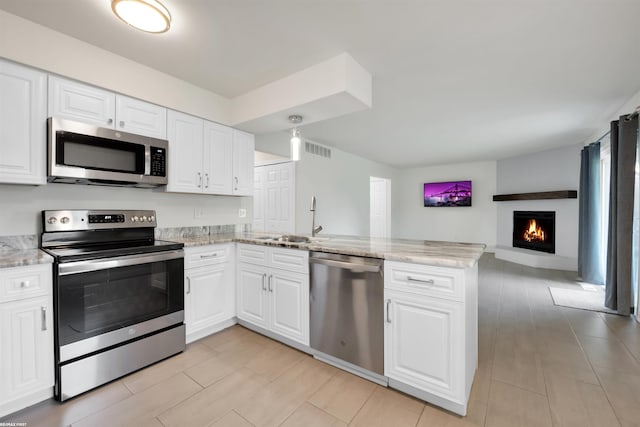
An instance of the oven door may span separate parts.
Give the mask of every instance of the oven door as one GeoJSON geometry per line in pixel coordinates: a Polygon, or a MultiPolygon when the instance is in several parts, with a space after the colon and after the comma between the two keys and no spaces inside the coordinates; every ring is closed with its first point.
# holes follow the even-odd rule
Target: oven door
{"type": "Polygon", "coordinates": [[[184,288],[183,283],[184,253],[182,249],[165,252],[133,255],[111,258],[62,263],[57,265],[56,298],[56,340],[59,351],[57,362],[62,362],[88,354],[92,352],[145,336],[154,332],[183,323],[184,317],[184,288]]]}

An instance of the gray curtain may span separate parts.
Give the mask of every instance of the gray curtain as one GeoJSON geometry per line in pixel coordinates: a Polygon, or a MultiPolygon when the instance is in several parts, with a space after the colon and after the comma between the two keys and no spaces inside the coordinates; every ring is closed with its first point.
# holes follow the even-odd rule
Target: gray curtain
{"type": "Polygon", "coordinates": [[[603,264],[601,254],[602,249],[601,228],[600,163],[600,142],[595,142],[583,148],[581,154],[580,184],[579,191],[579,237],[578,260],[578,272],[583,281],[600,285],[604,284],[603,264]]]}
{"type": "Polygon", "coordinates": [[[624,115],[617,121],[611,122],[611,175],[609,225],[605,305],[623,315],[630,315],[632,302],[632,241],[634,202],[634,180],[636,156],[636,147],[638,135],[638,114],[628,119],[624,115]]]}

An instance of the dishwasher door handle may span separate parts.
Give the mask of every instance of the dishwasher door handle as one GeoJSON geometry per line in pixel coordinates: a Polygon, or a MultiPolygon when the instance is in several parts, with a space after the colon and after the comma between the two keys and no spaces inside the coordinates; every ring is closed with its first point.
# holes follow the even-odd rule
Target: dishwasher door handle
{"type": "Polygon", "coordinates": [[[380,265],[374,265],[353,263],[349,262],[325,259],[315,258],[309,258],[309,262],[321,265],[324,265],[332,267],[342,268],[351,270],[367,272],[378,272],[381,270],[380,265]]]}

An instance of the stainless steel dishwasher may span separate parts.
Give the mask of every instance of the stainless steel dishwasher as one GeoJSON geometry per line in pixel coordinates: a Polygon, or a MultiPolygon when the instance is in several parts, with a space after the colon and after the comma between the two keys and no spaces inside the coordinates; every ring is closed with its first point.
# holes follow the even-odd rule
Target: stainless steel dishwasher
{"type": "Polygon", "coordinates": [[[310,278],[310,343],[318,358],[337,364],[343,361],[382,376],[384,372],[384,315],[383,292],[383,259],[359,257],[311,251],[309,256],[310,278]]]}

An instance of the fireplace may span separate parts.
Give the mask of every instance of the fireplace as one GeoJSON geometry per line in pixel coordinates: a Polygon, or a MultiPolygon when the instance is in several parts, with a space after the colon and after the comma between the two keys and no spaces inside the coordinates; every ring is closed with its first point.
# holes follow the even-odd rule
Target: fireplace
{"type": "Polygon", "coordinates": [[[555,253],[555,212],[551,211],[514,211],[513,226],[513,247],[517,247],[522,248],[551,253],[555,253]]]}

